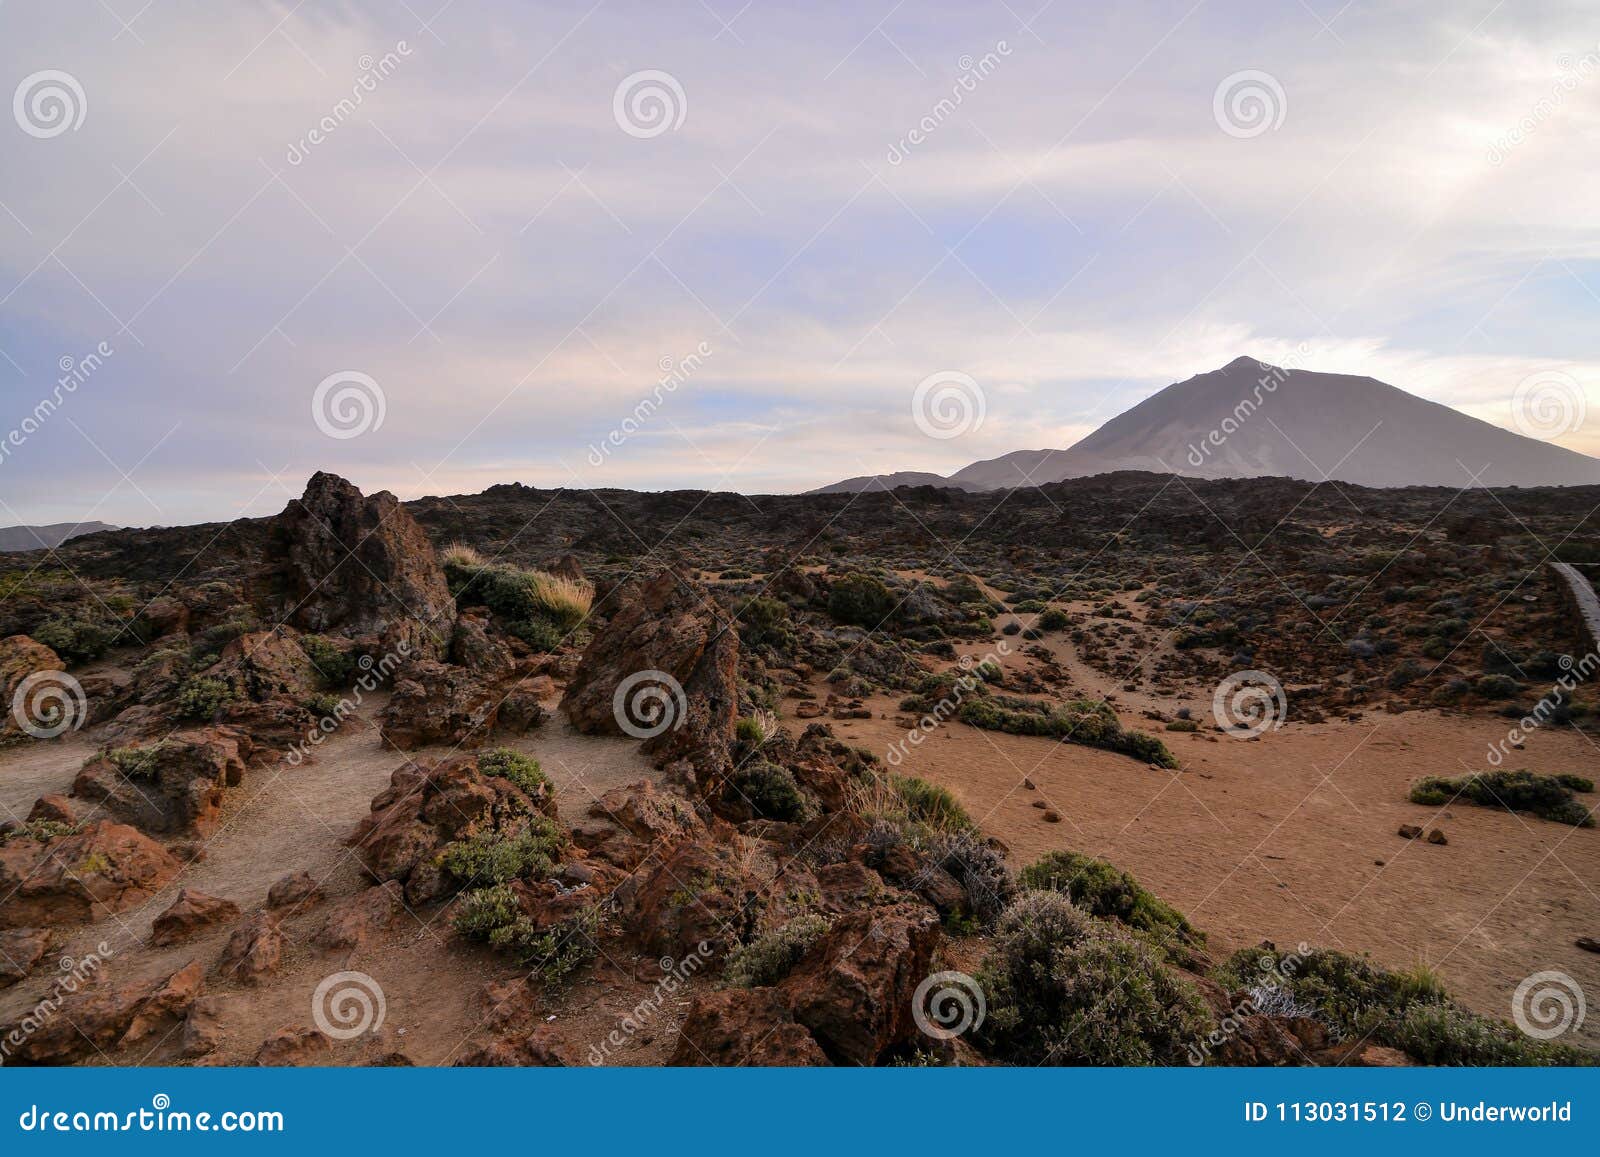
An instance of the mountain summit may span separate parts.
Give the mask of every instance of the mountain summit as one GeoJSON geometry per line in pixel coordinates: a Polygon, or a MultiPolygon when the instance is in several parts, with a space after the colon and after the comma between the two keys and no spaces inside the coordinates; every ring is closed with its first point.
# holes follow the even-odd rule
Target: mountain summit
{"type": "MultiPolygon", "coordinates": [[[[1243,356],[1217,370],[1173,384],[1116,417],[1067,449],[1022,450],[964,467],[939,484],[977,490],[1036,485],[1118,470],[1144,470],[1207,478],[1281,476],[1318,481],[1326,478],[1374,487],[1429,485],[1460,487],[1600,484],[1600,460],[1498,427],[1371,378],[1280,368],[1243,356]]],[[[870,476],[823,488],[827,491],[854,491],[883,485],[870,476]]]]}

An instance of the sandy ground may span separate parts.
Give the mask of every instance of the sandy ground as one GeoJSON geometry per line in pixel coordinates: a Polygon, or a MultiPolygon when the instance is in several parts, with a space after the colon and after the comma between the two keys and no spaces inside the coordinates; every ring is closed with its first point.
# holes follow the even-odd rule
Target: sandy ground
{"type": "MultiPolygon", "coordinates": [[[[1509,1019],[1513,991],[1532,972],[1559,969],[1600,1000],[1600,957],[1574,946],[1577,936],[1600,937],[1600,828],[1580,829],[1469,804],[1430,809],[1407,801],[1410,783],[1426,774],[1461,775],[1486,768],[1485,749],[1506,735],[1507,721],[1434,712],[1365,712],[1358,720],[1288,725],[1252,740],[1212,732],[1209,696],[1164,699],[1127,692],[1078,659],[1062,635],[1051,635],[1045,643],[1071,675],[1074,695],[1110,696],[1125,726],[1159,733],[1183,765],[1180,772],[1159,771],[1128,757],[1042,738],[1014,736],[948,723],[908,754],[900,769],[954,790],[983,829],[1008,845],[1013,866],[1022,866],[1051,850],[1073,850],[1102,856],[1133,875],[1209,932],[1216,956],[1268,939],[1285,948],[1303,942],[1368,953],[1385,966],[1432,965],[1463,1001],[1482,1013],[1509,1019]],[[1206,732],[1167,733],[1139,713],[1156,705],[1169,712],[1187,705],[1206,732]],[[1401,823],[1442,828],[1450,843],[1441,847],[1397,836],[1401,823]],[[1039,800],[1062,815],[1062,823],[1044,822],[1039,800]]],[[[1546,773],[1573,772],[1596,779],[1600,747],[1576,730],[1551,726],[1530,736],[1515,765],[1546,773]]],[[[875,719],[832,723],[840,737],[883,756],[908,733],[897,695],[869,700],[875,719]]],[[[1600,1015],[1590,1015],[1574,1042],[1600,1048],[1600,1015]]],[[[989,649],[973,644],[963,649],[976,657],[989,649]]]]}

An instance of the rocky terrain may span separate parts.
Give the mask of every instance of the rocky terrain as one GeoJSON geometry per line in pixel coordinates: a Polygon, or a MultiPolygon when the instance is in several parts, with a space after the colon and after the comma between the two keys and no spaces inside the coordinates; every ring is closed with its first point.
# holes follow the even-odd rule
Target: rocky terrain
{"type": "Polygon", "coordinates": [[[547,491],[516,485],[404,503],[320,473],[278,517],[170,529],[109,530],[8,559],[0,574],[0,925],[0,1058],[7,1064],[1589,1064],[1600,1039],[1580,1018],[1547,1035],[1548,1000],[1525,1007],[1524,979],[1551,972],[1600,992],[1592,756],[1594,642],[1554,561],[1600,563],[1600,489],[1377,489],[1285,479],[1209,480],[1126,472],[993,493],[922,487],[815,496],[547,491]]]}

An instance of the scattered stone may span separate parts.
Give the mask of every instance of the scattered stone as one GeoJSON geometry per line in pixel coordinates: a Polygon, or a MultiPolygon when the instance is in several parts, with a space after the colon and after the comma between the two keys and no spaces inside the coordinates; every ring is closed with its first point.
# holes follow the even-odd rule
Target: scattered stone
{"type": "Polygon", "coordinates": [[[302,498],[292,501],[271,525],[269,552],[272,561],[257,581],[258,603],[270,615],[309,632],[333,632],[353,638],[370,637],[378,653],[389,654],[404,648],[406,659],[438,659],[444,654],[456,615],[455,602],[434,549],[412,516],[389,491],[366,497],[345,479],[321,471],[311,477],[302,498]]]}
{"type": "Polygon", "coordinates": [[[277,1030],[262,1043],[251,1062],[253,1065],[281,1067],[314,1065],[321,1062],[330,1051],[332,1043],[329,1037],[317,1029],[304,1026],[291,1026],[277,1030]]]}
{"type": "Polygon", "coordinates": [[[259,984],[267,977],[277,972],[281,964],[284,939],[277,916],[263,910],[252,915],[232,934],[217,964],[217,971],[222,977],[253,985],[259,984]]]}
{"type": "Polygon", "coordinates": [[[0,930],[0,990],[24,980],[49,949],[53,936],[50,929],[23,928],[0,930]]]}
{"type": "Polygon", "coordinates": [[[1410,840],[1420,838],[1423,834],[1423,830],[1420,826],[1407,824],[1399,826],[1398,835],[1403,838],[1410,840]]]}
{"type": "Polygon", "coordinates": [[[1575,946],[1583,950],[1594,953],[1600,953],[1600,940],[1589,937],[1578,937],[1575,942],[1575,946]]]}
{"type": "Polygon", "coordinates": [[[1046,823],[1060,823],[1062,818],[1059,812],[1053,809],[1048,809],[1044,811],[1042,818],[1046,823]]]}
{"type": "Polygon", "coordinates": [[[323,893],[317,880],[308,871],[300,871],[282,877],[273,883],[268,890],[266,905],[269,909],[293,908],[298,909],[309,907],[323,900],[323,893]]]}
{"type": "Polygon", "coordinates": [[[329,913],[325,921],[313,938],[314,944],[319,948],[332,951],[351,951],[363,946],[374,933],[390,926],[404,909],[403,892],[398,882],[389,881],[344,900],[329,913]]]}
{"type": "Polygon", "coordinates": [[[838,1063],[872,1066],[897,1047],[912,1042],[919,1034],[912,1016],[912,995],[918,984],[930,974],[932,957],[940,936],[938,914],[924,905],[912,903],[852,913],[838,919],[826,935],[814,944],[779,987],[796,1020],[810,1030],[826,1054],[838,1063]]]}
{"type": "Polygon", "coordinates": [[[1442,830],[1435,828],[1428,832],[1426,838],[1426,842],[1434,845],[1445,845],[1449,842],[1442,830]]]}
{"type": "Polygon", "coordinates": [[[153,920],[150,944],[158,947],[174,944],[213,924],[239,918],[240,910],[237,903],[190,889],[183,889],[170,907],[153,920]]]}
{"type": "Polygon", "coordinates": [[[221,1015],[226,1006],[226,998],[218,996],[203,996],[192,1003],[185,1018],[179,1040],[179,1051],[181,1056],[192,1059],[208,1055],[218,1049],[222,1039],[221,1015]]]}
{"type": "Polygon", "coordinates": [[[86,762],[73,783],[72,796],[90,802],[117,822],[130,824],[150,834],[201,837],[209,836],[219,821],[224,788],[240,784],[252,746],[251,740],[240,731],[222,726],[177,732],[156,743],[120,749],[132,755],[104,752],[86,762]]]}
{"type": "Polygon", "coordinates": [[[455,1062],[457,1067],[581,1067],[588,1063],[582,1051],[568,1040],[553,1025],[545,1024],[537,1028],[529,1035],[520,1039],[498,1040],[468,1052],[455,1062]]]}

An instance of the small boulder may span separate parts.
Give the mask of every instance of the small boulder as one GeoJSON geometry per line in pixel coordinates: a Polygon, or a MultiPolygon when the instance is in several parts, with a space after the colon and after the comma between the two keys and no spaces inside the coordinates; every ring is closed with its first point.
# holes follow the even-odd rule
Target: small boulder
{"type": "Polygon", "coordinates": [[[170,907],[153,920],[151,942],[154,947],[174,944],[215,923],[237,919],[241,913],[238,905],[232,901],[189,889],[182,889],[170,907]]]}
{"type": "Polygon", "coordinates": [[[49,949],[53,936],[50,929],[23,928],[0,930],[0,990],[24,980],[49,949]]]}
{"type": "Polygon", "coordinates": [[[299,871],[282,877],[273,883],[268,890],[266,905],[269,909],[293,908],[297,910],[307,908],[322,900],[323,896],[319,883],[309,872],[299,871]]]}
{"type": "Polygon", "coordinates": [[[733,988],[696,996],[682,1025],[668,1065],[733,1067],[750,1066],[825,1066],[830,1063],[814,1037],[795,1017],[775,988],[733,988]]]}
{"type": "Polygon", "coordinates": [[[259,911],[247,919],[230,937],[217,964],[217,972],[223,977],[256,986],[279,970],[282,960],[284,940],[277,916],[265,911],[259,911]]]}
{"type": "Polygon", "coordinates": [[[270,1067],[307,1066],[323,1063],[332,1046],[331,1038],[319,1030],[304,1026],[289,1026],[278,1030],[266,1039],[258,1049],[250,1063],[257,1066],[270,1067]]]}
{"type": "Polygon", "coordinates": [[[77,832],[42,841],[33,839],[13,839],[0,847],[0,895],[8,898],[0,907],[0,928],[41,927],[99,919],[145,902],[177,875],[182,865],[162,847],[131,826],[100,820],[77,832]]]}

